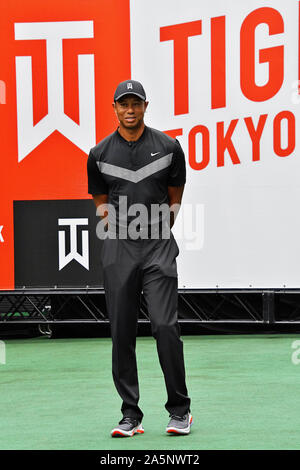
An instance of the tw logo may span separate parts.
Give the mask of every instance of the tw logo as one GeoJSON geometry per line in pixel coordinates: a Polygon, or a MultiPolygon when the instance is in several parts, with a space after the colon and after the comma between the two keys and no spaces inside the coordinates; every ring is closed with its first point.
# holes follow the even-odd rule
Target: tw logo
{"type": "Polygon", "coordinates": [[[94,54],[88,54],[78,55],[79,119],[79,125],[64,114],[63,63],[62,43],[63,39],[87,38],[93,38],[93,21],[71,21],[67,22],[47,22],[25,23],[15,23],[15,40],[36,40],[41,39],[46,40],[48,96],[48,115],[43,118],[33,127],[32,65],[31,57],[16,56],[17,116],[18,138],[18,162],[22,160],[35,148],[52,133],[57,130],[87,154],[90,148],[95,145],[95,97],[94,74],[94,54]]]}
{"type": "Polygon", "coordinates": [[[77,248],[77,226],[88,225],[88,218],[69,218],[67,219],[58,219],[58,225],[63,226],[69,226],[70,232],[70,252],[66,255],[66,234],[65,230],[59,230],[58,233],[59,255],[59,270],[63,269],[64,267],[74,259],[75,260],[88,270],[89,270],[89,251],[88,230],[81,230],[82,241],[82,254],[78,253],[77,248]]]}

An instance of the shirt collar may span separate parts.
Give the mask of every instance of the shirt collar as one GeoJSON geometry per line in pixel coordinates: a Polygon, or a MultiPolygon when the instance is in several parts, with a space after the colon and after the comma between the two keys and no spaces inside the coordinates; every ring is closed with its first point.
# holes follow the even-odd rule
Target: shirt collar
{"type": "Polygon", "coordinates": [[[145,136],[148,131],[148,127],[145,125],[143,132],[140,137],[136,141],[129,141],[122,137],[123,136],[119,133],[118,128],[116,129],[115,133],[121,141],[126,142],[124,143],[129,144],[129,142],[133,143],[131,144],[135,144],[143,140],[145,136]]]}

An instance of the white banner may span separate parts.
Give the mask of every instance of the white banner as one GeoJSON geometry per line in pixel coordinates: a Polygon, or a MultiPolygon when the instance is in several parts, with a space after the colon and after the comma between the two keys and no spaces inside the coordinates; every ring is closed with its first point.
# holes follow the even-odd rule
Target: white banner
{"type": "Polygon", "coordinates": [[[213,0],[206,2],[195,0],[131,0],[131,77],[142,82],[150,101],[145,120],[147,125],[165,131],[174,131],[186,154],[187,168],[187,179],[181,211],[174,227],[174,233],[180,249],[178,260],[179,288],[277,288],[282,287],[295,288],[300,286],[300,160],[297,152],[299,123],[300,97],[298,93],[299,57],[299,1],[213,0]]]}

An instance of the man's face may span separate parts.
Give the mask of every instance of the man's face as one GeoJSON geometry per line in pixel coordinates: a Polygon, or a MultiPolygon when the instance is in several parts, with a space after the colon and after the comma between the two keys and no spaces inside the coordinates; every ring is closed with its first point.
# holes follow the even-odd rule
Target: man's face
{"type": "Polygon", "coordinates": [[[116,114],[121,126],[127,129],[137,129],[143,124],[144,120],[144,114],[149,103],[144,101],[137,96],[128,94],[121,98],[113,104],[116,114]]]}

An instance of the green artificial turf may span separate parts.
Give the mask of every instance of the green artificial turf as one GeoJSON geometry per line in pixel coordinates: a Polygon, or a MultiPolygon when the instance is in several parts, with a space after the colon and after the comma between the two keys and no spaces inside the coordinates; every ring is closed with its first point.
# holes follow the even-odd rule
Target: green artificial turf
{"type": "Polygon", "coordinates": [[[110,430],[119,422],[121,401],[114,387],[111,374],[111,338],[59,339],[39,338],[20,340],[6,340],[6,364],[0,364],[0,384],[1,388],[0,411],[0,449],[66,449],[126,450],[175,449],[300,449],[300,364],[293,364],[291,358],[294,351],[292,344],[300,335],[207,335],[183,336],[188,390],[192,401],[191,408],[194,419],[191,434],[187,436],[171,436],[164,432],[169,418],[164,406],[166,399],[165,385],[157,357],[155,340],[151,337],[137,337],[137,352],[141,398],[139,403],[144,413],[143,423],[146,433],[129,438],[111,438],[110,430]]]}

